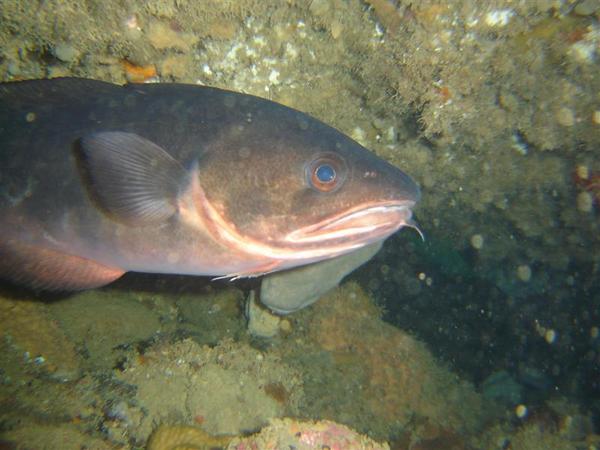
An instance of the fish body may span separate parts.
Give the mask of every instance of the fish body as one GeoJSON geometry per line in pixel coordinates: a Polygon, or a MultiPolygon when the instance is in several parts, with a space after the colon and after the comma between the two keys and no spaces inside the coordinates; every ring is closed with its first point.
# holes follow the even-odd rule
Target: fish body
{"type": "Polygon", "coordinates": [[[231,277],[254,276],[328,259],[383,239],[405,225],[411,225],[411,210],[420,195],[418,187],[404,172],[382,160],[336,130],[303,113],[268,100],[214,88],[177,84],[115,85],[99,81],[65,78],[0,84],[0,276],[39,289],[82,289],[105,285],[128,271],[231,277]]]}

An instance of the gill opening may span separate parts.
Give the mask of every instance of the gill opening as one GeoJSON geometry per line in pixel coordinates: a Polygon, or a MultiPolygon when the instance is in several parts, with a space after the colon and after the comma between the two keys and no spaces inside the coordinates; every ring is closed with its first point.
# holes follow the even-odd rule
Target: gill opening
{"type": "Polygon", "coordinates": [[[197,176],[193,176],[190,188],[191,196],[186,194],[188,201],[182,202],[180,209],[181,217],[192,226],[204,228],[215,241],[233,251],[244,253],[256,258],[266,258],[283,262],[291,260],[297,260],[314,261],[339,255],[361,247],[364,243],[342,243],[333,246],[305,249],[299,249],[295,246],[285,247],[277,247],[268,245],[238,232],[234,224],[227,220],[209,200],[200,184],[197,176]],[[190,203],[194,204],[196,212],[195,216],[190,210],[190,203]]]}

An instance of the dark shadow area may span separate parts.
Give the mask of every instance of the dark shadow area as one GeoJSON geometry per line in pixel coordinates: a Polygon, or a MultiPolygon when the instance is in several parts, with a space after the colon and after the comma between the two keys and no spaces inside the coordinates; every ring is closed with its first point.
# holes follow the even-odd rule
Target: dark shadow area
{"type": "Polygon", "coordinates": [[[376,257],[352,275],[384,310],[384,319],[395,326],[414,335],[427,344],[433,353],[462,376],[480,386],[490,377],[505,371],[522,387],[522,401],[534,407],[551,398],[570,396],[598,416],[600,412],[600,337],[597,332],[600,321],[600,307],[596,293],[600,291],[600,282],[594,275],[594,267],[569,267],[569,273],[577,274],[568,289],[559,296],[550,290],[541,294],[518,295],[519,289],[507,293],[477,268],[476,256],[472,250],[458,251],[449,242],[446,250],[435,256],[426,253],[434,251],[428,244],[402,233],[390,238],[376,257]]]}

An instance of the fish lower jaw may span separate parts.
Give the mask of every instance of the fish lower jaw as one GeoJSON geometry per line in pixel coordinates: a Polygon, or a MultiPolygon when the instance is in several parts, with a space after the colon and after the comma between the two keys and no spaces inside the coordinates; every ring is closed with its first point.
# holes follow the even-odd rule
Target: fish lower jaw
{"type": "Polygon", "coordinates": [[[297,230],[287,235],[285,241],[292,244],[321,244],[325,246],[329,243],[337,246],[342,243],[354,243],[354,247],[365,245],[385,238],[404,226],[411,224],[412,212],[410,208],[412,204],[393,204],[389,205],[379,205],[354,211],[303,229],[297,230]]]}

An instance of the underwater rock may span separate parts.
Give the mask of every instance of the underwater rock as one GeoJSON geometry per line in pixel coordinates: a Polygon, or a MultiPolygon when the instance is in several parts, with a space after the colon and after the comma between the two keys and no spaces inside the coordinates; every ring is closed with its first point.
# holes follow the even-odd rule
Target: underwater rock
{"type": "Polygon", "coordinates": [[[231,439],[230,437],[213,437],[199,428],[198,427],[178,425],[161,425],[152,433],[145,450],[208,450],[225,447],[231,439]]]}
{"type": "Polygon", "coordinates": [[[243,317],[241,306],[245,297],[242,291],[230,286],[226,289],[221,287],[213,288],[209,286],[201,295],[200,299],[196,293],[183,293],[178,296],[176,303],[179,315],[178,329],[183,329],[200,344],[213,345],[226,338],[237,339],[246,333],[246,322],[243,317]]]}
{"type": "Polygon", "coordinates": [[[358,450],[390,450],[387,443],[380,444],[346,426],[330,421],[299,421],[287,418],[272,420],[270,424],[257,433],[250,436],[233,438],[227,437],[216,438],[211,436],[197,427],[177,425],[172,426],[164,425],[157,428],[149,439],[146,450],[209,450],[217,448],[225,448],[229,450],[238,450],[259,449],[263,450],[274,449],[316,450],[331,449],[358,450]]]}
{"type": "Polygon", "coordinates": [[[269,310],[256,302],[255,296],[255,292],[251,291],[246,302],[246,314],[248,321],[248,330],[250,334],[256,337],[267,338],[271,338],[277,335],[280,329],[281,318],[269,310]]]}
{"type": "Polygon", "coordinates": [[[390,448],[387,443],[380,444],[346,426],[328,420],[318,421],[298,421],[290,419],[276,420],[272,421],[270,425],[264,428],[257,434],[242,438],[234,438],[229,444],[226,450],[267,449],[284,449],[309,450],[334,449],[355,450],[389,450],[390,448]]]}
{"type": "Polygon", "coordinates": [[[74,62],[79,56],[79,51],[73,46],[67,43],[58,43],[52,50],[54,56],[63,62],[68,63],[74,62]]]}
{"type": "Polygon", "coordinates": [[[67,336],[84,348],[88,357],[84,363],[94,369],[112,369],[118,360],[125,355],[125,349],[121,347],[148,339],[158,331],[161,327],[158,315],[148,307],[128,294],[96,290],[80,293],[51,305],[50,312],[58,321],[67,336]]]}
{"type": "Polygon", "coordinates": [[[92,436],[78,429],[77,425],[69,424],[46,424],[28,423],[21,426],[2,435],[4,440],[0,441],[0,448],[8,450],[17,449],[66,450],[78,450],[84,448],[88,450],[115,450],[114,446],[97,437],[92,436]]]}
{"type": "Polygon", "coordinates": [[[184,52],[189,51],[198,41],[198,37],[192,33],[187,33],[175,30],[164,23],[159,21],[153,21],[149,26],[147,33],[147,37],[153,47],[158,50],[175,49],[184,52]]]}
{"type": "Polygon", "coordinates": [[[382,321],[381,311],[355,282],[349,282],[329,294],[307,311],[310,315],[305,333],[318,348],[313,350],[308,346],[301,352],[288,351],[304,361],[304,390],[312,405],[307,414],[343,422],[361,431],[366,430],[376,438],[405,433],[416,420],[427,422],[430,428],[445,430],[449,433],[462,433],[474,430],[481,426],[486,416],[483,406],[483,400],[468,383],[461,382],[447,369],[437,362],[425,345],[406,333],[382,321]],[[343,394],[349,391],[353,392],[352,397],[343,394]],[[326,379],[331,372],[333,379],[326,379]]]}
{"type": "Polygon", "coordinates": [[[506,370],[500,370],[492,373],[484,380],[481,387],[483,396],[488,399],[498,401],[510,405],[516,405],[521,401],[523,388],[506,370]]]}
{"type": "Polygon", "coordinates": [[[73,344],[48,313],[48,307],[42,302],[19,299],[12,299],[0,296],[0,335],[6,339],[13,348],[22,352],[25,362],[32,364],[60,379],[72,379],[78,375],[80,366],[80,358],[73,344]]]}
{"type": "Polygon", "coordinates": [[[547,423],[537,422],[538,423],[525,424],[511,432],[498,425],[488,430],[482,438],[474,444],[476,448],[503,448],[517,450],[535,450],[539,449],[550,450],[576,450],[586,448],[596,448],[597,437],[594,435],[589,435],[589,440],[571,441],[559,432],[549,428],[547,423]]]}
{"type": "Polygon", "coordinates": [[[175,419],[186,424],[201,424],[201,428],[212,435],[235,435],[256,430],[265,425],[272,418],[299,414],[298,406],[303,396],[299,374],[272,354],[263,353],[246,345],[227,340],[212,348],[201,346],[189,338],[173,344],[156,344],[142,355],[132,353],[125,369],[118,377],[123,382],[136,387],[135,402],[146,413],[139,424],[128,424],[125,420],[121,426],[127,428],[127,433],[139,442],[145,441],[157,423],[171,422],[175,419]]]}

